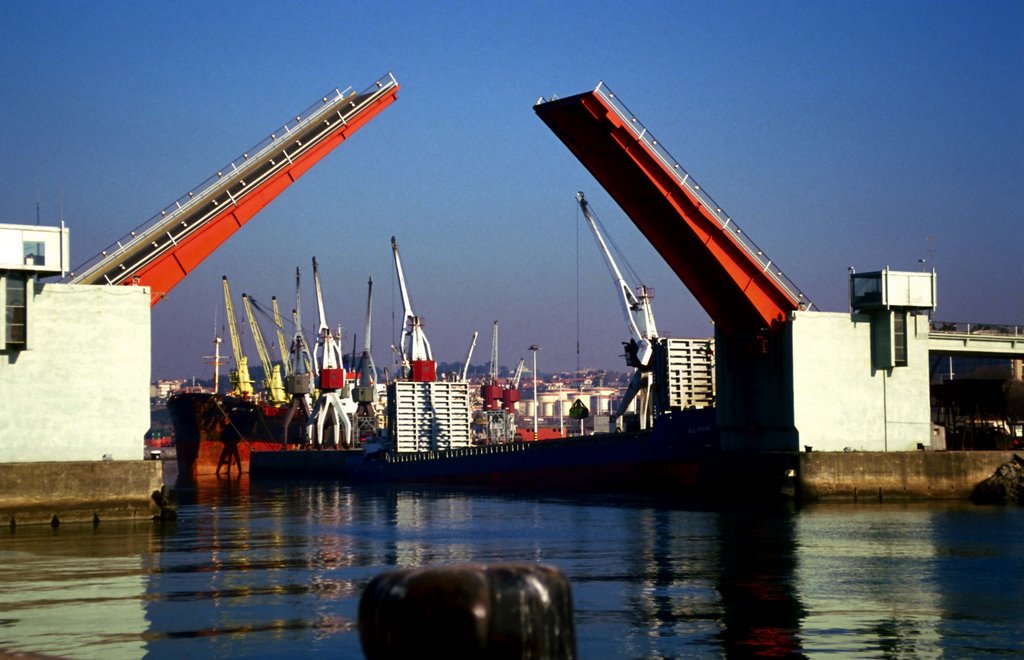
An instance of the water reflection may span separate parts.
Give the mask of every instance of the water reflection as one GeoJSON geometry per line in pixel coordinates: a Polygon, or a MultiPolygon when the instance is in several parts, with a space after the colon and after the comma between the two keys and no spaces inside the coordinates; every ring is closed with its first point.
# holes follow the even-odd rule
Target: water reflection
{"type": "Polygon", "coordinates": [[[65,525],[55,529],[47,527],[27,527],[4,530],[0,549],[0,649],[27,650],[59,656],[81,654],[83,650],[100,648],[116,657],[140,657],[145,646],[139,633],[146,628],[144,603],[146,591],[144,559],[152,552],[147,523],[110,523],[101,530],[88,525],[65,525]]]}
{"type": "Polygon", "coordinates": [[[717,587],[723,606],[723,629],[719,637],[723,650],[731,656],[803,657],[801,642],[801,625],[806,613],[795,584],[796,558],[796,524],[791,511],[756,510],[725,512],[718,516],[719,567],[717,573],[717,587]]]}
{"type": "Polygon", "coordinates": [[[881,505],[709,511],[679,503],[631,497],[396,488],[350,488],[334,483],[254,483],[238,478],[196,482],[182,492],[178,521],[163,525],[149,523],[4,530],[0,544],[0,647],[75,657],[285,656],[296,653],[360,658],[356,614],[361,590],[374,576],[390,568],[466,562],[537,561],[558,566],[572,583],[579,657],[806,656],[831,653],[847,656],[974,656],[1023,650],[1024,510],[940,506],[904,507],[881,505]]]}

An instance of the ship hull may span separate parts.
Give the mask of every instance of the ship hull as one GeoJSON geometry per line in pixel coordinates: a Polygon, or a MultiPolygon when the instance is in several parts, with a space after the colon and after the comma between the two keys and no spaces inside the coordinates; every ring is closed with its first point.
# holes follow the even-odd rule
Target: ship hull
{"type": "MultiPolygon", "coordinates": [[[[286,435],[284,423],[288,408],[267,405],[238,398],[201,392],[183,392],[172,395],[168,400],[167,406],[173,426],[179,477],[191,478],[216,474],[249,473],[251,456],[255,452],[280,450],[288,447],[284,442],[286,435]]],[[[301,443],[306,416],[296,413],[287,431],[290,446],[301,443]]]]}
{"type": "Polygon", "coordinates": [[[717,454],[718,436],[713,408],[674,414],[651,431],[607,434],[538,442],[519,442],[434,452],[368,455],[360,451],[264,452],[253,458],[251,466],[252,477],[326,477],[354,483],[409,483],[513,487],[596,488],[608,490],[655,490],[676,491],[682,488],[698,488],[703,477],[702,466],[711,462],[709,456],[717,454]]]}

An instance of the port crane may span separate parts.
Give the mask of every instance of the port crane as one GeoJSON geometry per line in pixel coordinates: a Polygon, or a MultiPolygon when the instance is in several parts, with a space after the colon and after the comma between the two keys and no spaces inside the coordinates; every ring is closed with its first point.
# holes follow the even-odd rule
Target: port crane
{"type": "Polygon", "coordinates": [[[357,364],[358,385],[352,389],[352,397],[357,406],[354,417],[357,438],[360,444],[364,444],[367,440],[376,436],[380,428],[376,406],[378,400],[377,389],[377,374],[371,351],[372,309],[372,295],[373,285],[372,277],[368,281],[368,290],[363,349],[357,364]]]}
{"type": "Polygon", "coordinates": [[[501,442],[507,439],[505,432],[506,428],[505,412],[502,408],[502,388],[498,379],[498,368],[499,324],[496,319],[493,324],[490,361],[488,374],[485,378],[481,388],[482,405],[487,424],[487,437],[490,442],[501,442]]]}
{"type": "Polygon", "coordinates": [[[580,208],[597,243],[617,289],[625,319],[631,335],[631,340],[626,346],[626,362],[635,369],[615,418],[620,419],[633,401],[639,399],[638,409],[641,428],[647,428],[653,420],[652,392],[654,381],[652,360],[658,335],[651,305],[653,291],[641,283],[632,288],[625,280],[610,250],[599,226],[599,221],[593,213],[582,192],[577,192],[576,196],[580,208]]]}
{"type": "Polygon", "coordinates": [[[393,75],[389,73],[361,92],[351,89],[333,90],[268,137],[220,169],[204,182],[69,274],[65,281],[75,284],[140,285],[150,287],[153,306],[206,258],[292,183],[396,99],[399,86],[393,75]]]}
{"type": "Polygon", "coordinates": [[[254,393],[252,382],[249,372],[247,358],[244,354],[237,326],[236,318],[232,301],[227,276],[222,276],[222,282],[227,320],[233,356],[235,363],[236,369],[228,373],[231,386],[231,395],[248,399],[252,397],[254,393]]]}
{"type": "Polygon", "coordinates": [[[525,360],[521,357],[518,362],[517,366],[512,377],[506,383],[502,390],[502,407],[505,414],[505,437],[510,441],[515,440],[516,431],[515,426],[515,415],[517,411],[516,407],[520,397],[518,388],[523,370],[525,360]]]}
{"type": "Polygon", "coordinates": [[[392,235],[391,240],[395,266],[402,298],[404,315],[399,351],[402,361],[402,376],[417,382],[432,382],[436,380],[436,364],[433,359],[430,345],[423,329],[422,318],[414,314],[405,281],[396,239],[392,235]]]}
{"type": "Polygon", "coordinates": [[[312,261],[314,284],[319,316],[318,340],[313,353],[314,370],[319,376],[319,395],[309,417],[308,428],[314,446],[321,447],[333,445],[344,448],[351,448],[352,426],[348,415],[343,409],[339,393],[343,393],[347,386],[347,379],[343,363],[340,337],[335,337],[327,323],[317,262],[314,256],[312,261]],[[330,435],[325,435],[325,429],[330,435]]]}
{"type": "Polygon", "coordinates": [[[291,423],[297,413],[301,413],[306,444],[311,444],[312,440],[309,423],[312,418],[312,401],[314,390],[314,364],[313,357],[302,331],[301,318],[301,302],[300,271],[296,266],[296,288],[295,297],[296,303],[292,313],[295,330],[289,352],[288,373],[286,380],[286,393],[290,400],[289,408],[283,425],[287,429],[291,428],[291,423]]]}
{"type": "Polygon", "coordinates": [[[243,293],[242,298],[244,310],[252,333],[253,339],[264,373],[264,390],[268,402],[273,405],[280,405],[287,401],[284,385],[282,379],[280,365],[273,363],[266,345],[261,328],[253,311],[253,302],[247,294],[243,293]]]}

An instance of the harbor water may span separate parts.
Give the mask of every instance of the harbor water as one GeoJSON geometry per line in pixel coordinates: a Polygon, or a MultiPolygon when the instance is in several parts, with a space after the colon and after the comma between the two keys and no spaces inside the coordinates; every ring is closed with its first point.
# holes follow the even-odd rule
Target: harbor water
{"type": "Polygon", "coordinates": [[[1024,654],[1024,509],[951,503],[784,506],[708,509],[681,502],[640,496],[403,488],[351,487],[333,482],[254,482],[244,479],[204,481],[181,491],[177,521],[6,528],[0,535],[0,649],[71,658],[292,657],[360,658],[357,609],[361,591],[373,577],[392,568],[484,562],[539,562],[560,568],[571,583],[579,658],[770,657],[980,657],[1024,654]]]}

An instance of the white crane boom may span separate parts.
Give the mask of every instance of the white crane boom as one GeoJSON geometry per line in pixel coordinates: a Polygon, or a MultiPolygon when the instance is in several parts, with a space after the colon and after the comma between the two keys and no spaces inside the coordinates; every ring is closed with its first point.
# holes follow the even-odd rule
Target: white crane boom
{"type": "Polygon", "coordinates": [[[524,358],[520,358],[518,364],[516,368],[513,376],[510,382],[510,389],[518,389],[519,384],[523,370],[524,362],[524,358]]]}
{"type": "Polygon", "coordinates": [[[314,256],[312,260],[314,283],[319,316],[318,338],[317,349],[314,353],[314,365],[318,373],[325,369],[341,369],[343,365],[340,347],[337,340],[332,333],[327,323],[317,262],[314,256]]]}
{"type": "Polygon", "coordinates": [[[422,319],[413,313],[401,263],[396,239],[393,235],[391,239],[395,265],[403,302],[404,314],[403,328],[400,345],[403,361],[409,362],[433,360],[430,345],[422,328],[422,319]]]}
{"type": "Polygon", "coordinates": [[[637,293],[627,284],[614,259],[598,226],[598,222],[594,216],[582,192],[577,192],[577,200],[600,249],[620,295],[626,323],[637,346],[637,359],[641,366],[648,366],[653,352],[652,340],[658,337],[650,302],[650,296],[648,288],[642,285],[637,287],[637,293]]]}
{"type": "Polygon", "coordinates": [[[462,380],[467,382],[468,376],[468,371],[470,362],[478,337],[478,331],[474,331],[466,357],[462,373],[462,380]]]}

